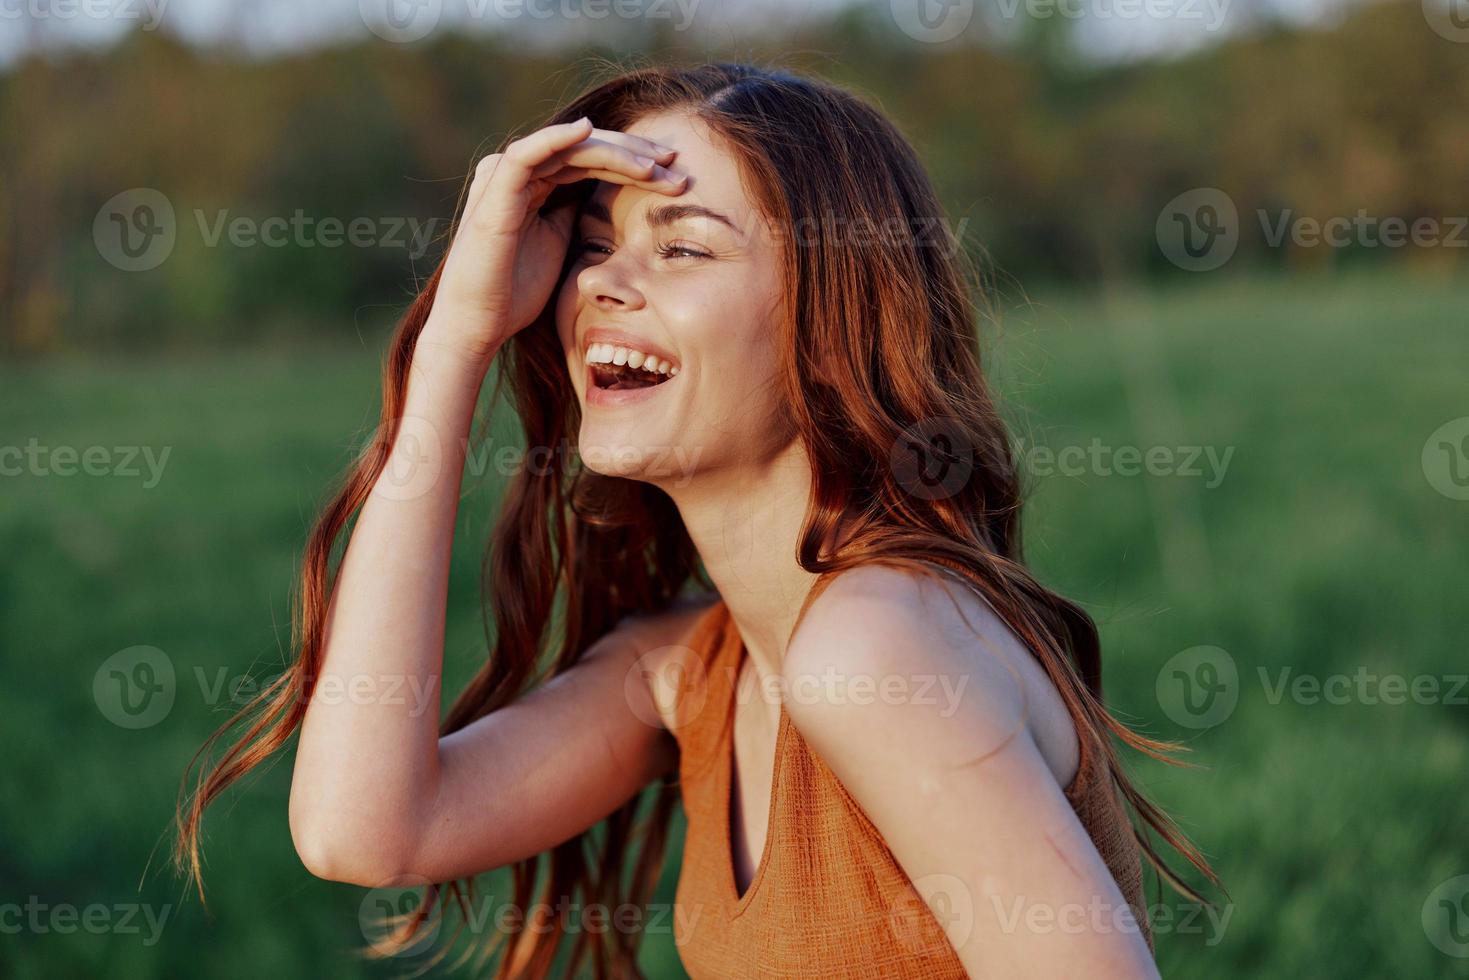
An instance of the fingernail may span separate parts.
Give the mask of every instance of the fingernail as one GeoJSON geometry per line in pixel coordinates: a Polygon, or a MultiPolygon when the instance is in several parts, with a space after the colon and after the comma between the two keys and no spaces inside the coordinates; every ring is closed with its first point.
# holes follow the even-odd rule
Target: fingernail
{"type": "Polygon", "coordinates": [[[652,158],[640,155],[635,155],[635,160],[639,163],[645,166],[654,167],[656,166],[656,161],[652,158]]]}

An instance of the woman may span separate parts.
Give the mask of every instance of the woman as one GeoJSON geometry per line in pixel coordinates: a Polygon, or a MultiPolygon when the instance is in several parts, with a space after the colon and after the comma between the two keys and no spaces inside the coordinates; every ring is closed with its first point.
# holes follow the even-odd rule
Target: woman
{"type": "MultiPolygon", "coordinates": [[[[1207,863],[1125,777],[1107,732],[1158,758],[1174,746],[1135,735],[1102,708],[1098,635],[1086,613],[1038,584],[1020,563],[1018,474],[978,365],[972,304],[957,246],[915,152],[883,114],[841,89],[782,72],[722,64],[632,71],[600,84],[477,168],[448,254],[404,317],[385,369],[383,426],[316,526],[303,569],[297,663],[254,705],[253,724],[181,806],[177,861],[198,877],[198,822],[206,804],[300,730],[289,808],[294,842],[313,874],[370,887],[408,880],[436,883],[402,941],[424,925],[432,901],[472,900],[471,876],[514,863],[516,904],[646,905],[659,875],[672,803],[681,797],[688,819],[673,925],[679,952],[692,976],[1156,976],[1141,892],[1139,848],[1173,885],[1197,900],[1126,817],[1123,799],[1213,881],[1207,863]],[[433,689],[441,670],[448,559],[472,414],[484,374],[497,361],[532,447],[575,446],[513,474],[488,554],[496,648],[442,723],[387,691],[396,681],[433,689]],[[351,539],[332,582],[328,556],[354,513],[351,539]],[[551,856],[544,889],[535,890],[542,852],[551,856]],[[538,654],[557,650],[544,684],[538,654]]],[[[577,929],[560,919],[541,929],[506,930],[499,975],[546,975],[563,935],[575,931],[571,967],[635,976],[639,928],[577,929]]]]}

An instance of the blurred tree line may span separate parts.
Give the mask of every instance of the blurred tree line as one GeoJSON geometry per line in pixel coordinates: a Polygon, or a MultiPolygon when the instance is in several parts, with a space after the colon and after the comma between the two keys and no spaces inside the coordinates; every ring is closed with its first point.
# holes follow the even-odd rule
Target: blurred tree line
{"type": "MultiPolygon", "coordinates": [[[[1323,268],[1351,261],[1403,262],[1443,271],[1461,270],[1469,231],[1454,232],[1452,217],[1469,215],[1469,45],[1452,43],[1428,28],[1417,0],[1393,0],[1362,9],[1331,30],[1271,27],[1185,57],[1106,67],[1086,66],[1054,41],[1055,18],[1008,44],[916,44],[868,9],[847,9],[784,38],[691,50],[685,38],[653,30],[637,53],[592,47],[546,51],[505,37],[446,34],[413,44],[353,43],[268,60],[193,48],[162,32],[136,32],[109,49],[25,56],[0,77],[0,351],[7,353],[231,344],[374,329],[394,319],[441,253],[465,175],[479,156],[535,126],[604,60],[750,60],[812,71],[863,92],[889,111],[921,151],[967,247],[989,269],[1019,281],[1183,277],[1159,249],[1154,227],[1166,203],[1193,188],[1218,187],[1238,206],[1241,245],[1228,270],[1323,268]],[[1270,215],[1443,221],[1438,247],[1269,245],[1260,210],[1270,215]],[[152,268],[133,269],[105,244],[108,201],[140,187],[158,193],[173,210],[173,231],[152,268]]],[[[134,231],[158,230],[165,217],[152,207],[134,231]]]]}

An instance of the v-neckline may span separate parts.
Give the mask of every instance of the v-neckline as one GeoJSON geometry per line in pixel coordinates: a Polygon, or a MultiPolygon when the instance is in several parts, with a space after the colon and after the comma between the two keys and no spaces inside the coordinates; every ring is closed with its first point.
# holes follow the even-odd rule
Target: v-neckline
{"type": "Polygon", "coordinates": [[[736,649],[730,683],[725,729],[726,734],[720,748],[724,758],[721,791],[719,795],[722,800],[723,854],[727,895],[734,904],[732,915],[737,917],[748,908],[767,873],[773,852],[777,828],[777,794],[782,774],[782,762],[788,735],[789,720],[783,701],[780,705],[767,813],[767,823],[763,847],[744,894],[739,893],[736,871],[731,813],[735,770],[734,731],[739,689],[739,679],[745,656],[745,647],[726,608],[726,628],[736,632],[732,642],[736,649]]]}

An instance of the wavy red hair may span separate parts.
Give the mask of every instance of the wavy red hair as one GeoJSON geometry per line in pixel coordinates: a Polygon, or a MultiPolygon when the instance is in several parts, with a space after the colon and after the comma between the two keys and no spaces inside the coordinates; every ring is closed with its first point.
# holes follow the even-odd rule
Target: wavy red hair
{"type": "MultiPolygon", "coordinates": [[[[544,122],[544,126],[589,116],[597,128],[624,130],[646,114],[676,110],[700,117],[738,160],[754,202],[774,227],[794,230],[784,254],[787,314],[781,326],[783,398],[811,461],[813,490],[799,544],[799,564],[820,577],[806,604],[841,571],[875,561],[930,574],[936,561],[971,581],[1043,665],[1080,729],[1097,736],[1118,789],[1145,825],[1133,829],[1148,860],[1173,887],[1196,901],[1205,901],[1167,867],[1145,831],[1151,827],[1216,885],[1219,879],[1172,821],[1132,785],[1106,733],[1163,762],[1182,746],[1141,736],[1111,716],[1103,705],[1100,645],[1095,623],[1081,607],[1040,585],[1021,561],[1022,490],[1009,437],[982,373],[976,323],[984,295],[915,151],[883,113],[847,90],[789,72],[742,64],[613,68],[544,122]],[[949,461],[972,467],[962,484],[943,494],[913,493],[890,465],[892,448],[937,422],[946,434],[949,461]],[[907,232],[858,239],[802,229],[907,228],[907,232]],[[833,554],[820,550],[838,524],[850,533],[833,554]]],[[[664,609],[690,584],[713,589],[671,498],[648,483],[602,476],[553,453],[553,466],[520,469],[509,481],[484,562],[483,601],[494,617],[493,642],[483,667],[454,701],[440,729],[444,735],[508,704],[550,676],[568,669],[625,615],[664,609]]],[[[176,865],[200,886],[199,831],[203,812],[226,788],[284,746],[301,722],[322,657],[323,627],[332,581],[332,550],[386,463],[404,401],[407,368],[435,296],[442,262],[401,319],[385,362],[380,428],[323,511],[309,537],[294,611],[296,659],[278,679],[207,740],[186,771],[177,814],[176,865]],[[246,727],[219,760],[200,770],[191,794],[186,792],[194,764],[237,724],[246,727]]],[[[644,790],[591,831],[512,867],[515,908],[567,898],[606,906],[647,905],[660,875],[678,787],[666,778],[644,790]]],[[[497,357],[496,394],[507,389],[530,446],[576,445],[580,411],[555,329],[553,300],[535,323],[515,335],[497,357]]],[[[558,923],[501,935],[481,951],[486,960],[508,939],[495,976],[548,976],[566,930],[558,923]]],[[[596,976],[637,976],[637,933],[580,930],[569,954],[571,972],[590,960],[596,976]]],[[[474,880],[433,884],[396,939],[407,948],[432,914],[473,901],[474,880]]],[[[583,182],[557,191],[584,194],[593,185],[583,182]]]]}

